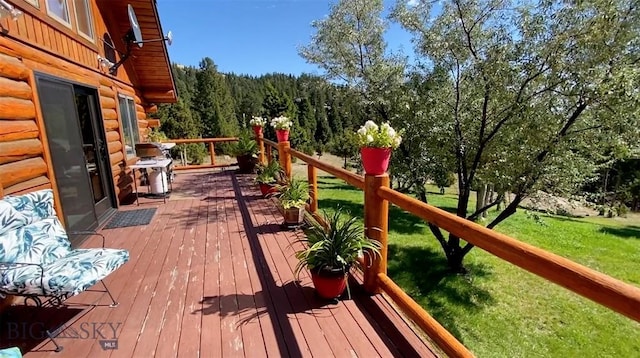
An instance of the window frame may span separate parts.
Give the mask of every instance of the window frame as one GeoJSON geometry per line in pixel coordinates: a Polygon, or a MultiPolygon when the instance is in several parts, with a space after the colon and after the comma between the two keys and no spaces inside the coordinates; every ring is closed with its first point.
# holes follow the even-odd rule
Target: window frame
{"type": "Polygon", "coordinates": [[[129,160],[138,157],[135,149],[135,145],[140,142],[140,136],[137,116],[134,99],[130,96],[122,94],[118,94],[118,104],[122,126],[123,142],[122,144],[125,152],[125,160],[129,160]],[[133,156],[130,156],[126,149],[127,134],[126,130],[129,130],[131,135],[132,149],[133,156]],[[126,109],[126,113],[124,113],[121,103],[122,99],[124,101],[126,109]]]}
{"type": "Polygon", "coordinates": [[[35,7],[36,8],[40,9],[40,0],[23,0],[27,3],[35,7]]]}
{"type": "Polygon", "coordinates": [[[95,44],[95,28],[93,18],[93,14],[91,1],[87,0],[79,0],[84,2],[86,7],[87,12],[86,14],[88,18],[87,19],[89,25],[89,29],[92,34],[86,34],[80,30],[78,18],[79,16],[79,12],[76,6],[76,0],[71,0],[73,4],[73,8],[75,16],[75,32],[84,38],[95,44]]]}
{"type": "MultiPolygon", "coordinates": [[[[66,7],[67,13],[69,19],[68,22],[51,11],[49,7],[48,0],[44,0],[45,5],[45,9],[47,16],[48,16],[67,27],[73,30],[72,21],[72,15],[73,15],[69,6],[69,0],[61,0],[66,3],[66,7]]],[[[77,30],[76,28],[76,32],[77,34],[77,30]]]]}

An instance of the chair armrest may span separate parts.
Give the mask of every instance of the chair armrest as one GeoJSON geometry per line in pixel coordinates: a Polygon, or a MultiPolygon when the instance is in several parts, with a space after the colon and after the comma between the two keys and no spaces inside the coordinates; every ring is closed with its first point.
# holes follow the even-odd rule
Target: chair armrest
{"type": "Polygon", "coordinates": [[[24,267],[31,266],[35,266],[39,268],[40,272],[40,287],[42,291],[44,295],[44,287],[43,283],[44,269],[42,265],[40,264],[29,263],[13,262],[0,262],[0,272],[8,271],[18,269],[24,267]]]}
{"type": "Polygon", "coordinates": [[[81,235],[100,236],[102,239],[102,248],[105,248],[105,239],[104,235],[101,234],[93,231],[73,231],[66,234],[70,235],[74,235],[77,236],[81,235]]]}

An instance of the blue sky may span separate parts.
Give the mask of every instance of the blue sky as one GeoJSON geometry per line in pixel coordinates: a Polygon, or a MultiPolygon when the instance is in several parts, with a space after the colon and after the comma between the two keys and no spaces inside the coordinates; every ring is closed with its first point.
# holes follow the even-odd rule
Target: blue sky
{"type": "MultiPolygon", "coordinates": [[[[169,48],[169,54],[172,62],[196,66],[203,57],[211,57],[218,66],[219,71],[256,75],[274,72],[291,73],[297,75],[304,73],[321,74],[320,69],[308,63],[298,55],[297,46],[309,44],[313,31],[310,24],[314,20],[321,19],[328,14],[331,1],[325,0],[157,0],[163,31],[173,31],[173,44],[169,48]]],[[[390,48],[395,51],[401,47],[406,55],[411,52],[410,35],[396,25],[392,25],[386,39],[390,48]]],[[[391,7],[395,1],[385,0],[385,8],[391,7]]]]}

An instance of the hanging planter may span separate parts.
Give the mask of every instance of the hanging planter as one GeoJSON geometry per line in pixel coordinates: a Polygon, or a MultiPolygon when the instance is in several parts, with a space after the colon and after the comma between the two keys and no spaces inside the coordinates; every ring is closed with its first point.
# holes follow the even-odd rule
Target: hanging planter
{"type": "Polygon", "coordinates": [[[284,116],[280,116],[272,119],[271,122],[272,127],[275,129],[278,142],[285,142],[289,140],[289,131],[292,125],[291,120],[284,116]]]}
{"type": "Polygon", "coordinates": [[[285,142],[289,140],[289,130],[278,130],[280,129],[276,130],[276,134],[278,142],[285,142]]]}
{"type": "Polygon", "coordinates": [[[392,149],[389,147],[385,148],[369,147],[361,147],[361,157],[364,169],[366,174],[375,175],[379,175],[384,174],[387,170],[389,165],[392,149]]]}
{"type": "Polygon", "coordinates": [[[361,156],[364,169],[366,174],[371,175],[381,175],[385,173],[388,168],[392,150],[400,145],[402,139],[399,133],[394,130],[389,124],[385,122],[379,127],[372,121],[368,121],[356,132],[356,138],[361,148],[361,156]]]}
{"type": "Polygon", "coordinates": [[[249,123],[250,123],[256,136],[259,136],[263,134],[263,128],[266,123],[266,119],[263,118],[263,117],[253,116],[249,123]]]}

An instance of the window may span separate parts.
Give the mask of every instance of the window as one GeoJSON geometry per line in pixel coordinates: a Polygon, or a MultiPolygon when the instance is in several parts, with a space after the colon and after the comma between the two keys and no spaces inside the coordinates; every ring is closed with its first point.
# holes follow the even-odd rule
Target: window
{"type": "Polygon", "coordinates": [[[29,3],[38,8],[39,8],[39,0],[25,0],[29,3]]]}
{"type": "Polygon", "coordinates": [[[80,34],[84,35],[93,41],[93,29],[91,13],[91,8],[87,0],[74,0],[75,11],[76,15],[77,29],[80,34]]]}
{"type": "Polygon", "coordinates": [[[135,144],[139,142],[140,138],[139,135],[135,104],[132,98],[120,96],[119,101],[120,114],[122,122],[124,138],[124,142],[126,153],[126,160],[136,156],[135,149],[135,144]]]}
{"type": "Polygon", "coordinates": [[[46,0],[48,14],[58,20],[66,24],[66,25],[70,25],[69,11],[68,7],[67,0],[46,0]]]}

